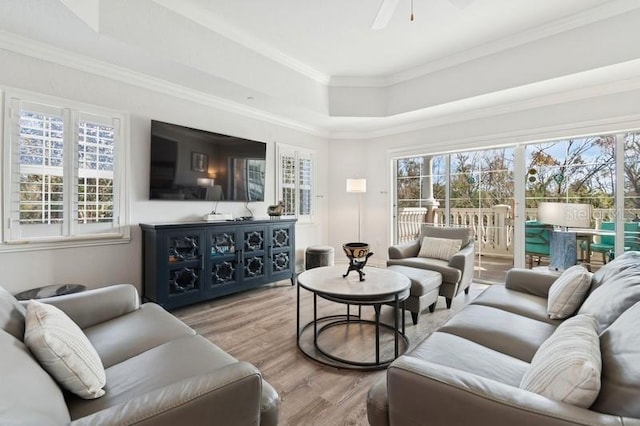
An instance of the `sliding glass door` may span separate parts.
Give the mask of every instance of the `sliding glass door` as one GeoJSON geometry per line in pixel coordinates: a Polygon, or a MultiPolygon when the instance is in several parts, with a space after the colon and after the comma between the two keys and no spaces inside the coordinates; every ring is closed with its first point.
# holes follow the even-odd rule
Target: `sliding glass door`
{"type": "Polygon", "coordinates": [[[588,264],[595,270],[623,251],[640,250],[640,132],[623,134],[607,134],[522,144],[505,147],[445,154],[404,157],[395,160],[395,226],[394,243],[416,240],[421,224],[428,223],[437,226],[469,226],[474,230],[477,257],[475,277],[477,281],[504,281],[504,273],[515,264],[531,267],[548,265],[550,256],[549,224],[537,224],[539,202],[576,203],[591,206],[590,223],[578,232],[577,259],[588,264]]]}

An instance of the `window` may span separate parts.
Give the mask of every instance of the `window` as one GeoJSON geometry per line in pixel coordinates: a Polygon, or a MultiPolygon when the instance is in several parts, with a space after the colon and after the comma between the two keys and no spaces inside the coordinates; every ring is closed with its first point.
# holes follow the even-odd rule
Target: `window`
{"type": "Polygon", "coordinates": [[[313,211],[314,177],[315,170],[314,159],[314,152],[284,145],[278,144],[277,150],[278,166],[278,179],[277,192],[279,199],[285,203],[285,215],[292,215],[297,217],[300,222],[312,222],[313,211]]]}
{"type": "Polygon", "coordinates": [[[124,125],[126,120],[124,115],[85,106],[79,106],[56,99],[47,99],[28,94],[8,93],[6,97],[3,157],[3,244],[23,242],[46,243],[110,238],[124,239],[129,237],[126,215],[124,175],[125,153],[124,125]]]}

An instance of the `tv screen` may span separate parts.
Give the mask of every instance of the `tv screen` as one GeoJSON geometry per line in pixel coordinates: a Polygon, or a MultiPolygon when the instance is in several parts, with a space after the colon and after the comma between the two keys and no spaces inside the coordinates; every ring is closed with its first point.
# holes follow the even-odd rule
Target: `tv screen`
{"type": "Polygon", "coordinates": [[[153,120],[151,124],[150,187],[150,199],[175,200],[240,201],[264,201],[264,195],[266,160],[266,143],[259,142],[153,120]]]}

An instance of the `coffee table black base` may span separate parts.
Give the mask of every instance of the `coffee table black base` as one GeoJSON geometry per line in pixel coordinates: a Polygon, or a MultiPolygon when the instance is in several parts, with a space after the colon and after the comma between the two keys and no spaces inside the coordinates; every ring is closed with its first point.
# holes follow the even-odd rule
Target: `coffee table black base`
{"type": "MultiPolygon", "coordinates": [[[[297,338],[297,346],[302,353],[309,358],[324,365],[339,368],[364,371],[368,371],[385,369],[396,357],[405,353],[409,346],[409,341],[405,334],[398,330],[396,332],[398,336],[400,345],[398,355],[394,354],[391,358],[369,362],[350,360],[339,357],[332,354],[320,347],[314,339],[313,333],[314,322],[318,325],[317,334],[318,337],[329,328],[357,324],[364,324],[375,327],[377,322],[373,320],[362,319],[355,315],[335,315],[321,318],[311,321],[302,327],[297,338]]],[[[392,333],[395,331],[393,326],[383,323],[378,323],[379,327],[392,333]]]]}

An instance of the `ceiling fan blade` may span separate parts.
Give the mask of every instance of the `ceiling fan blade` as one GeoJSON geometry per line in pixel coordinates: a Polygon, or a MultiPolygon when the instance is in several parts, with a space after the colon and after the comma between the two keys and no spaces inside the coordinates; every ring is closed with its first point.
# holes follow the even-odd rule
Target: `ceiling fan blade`
{"type": "Polygon", "coordinates": [[[472,4],[475,0],[449,0],[450,3],[456,7],[460,9],[464,9],[472,4]]]}
{"type": "Polygon", "coordinates": [[[377,30],[385,28],[387,26],[397,7],[399,0],[383,0],[377,14],[371,27],[372,30],[377,30]]]}

